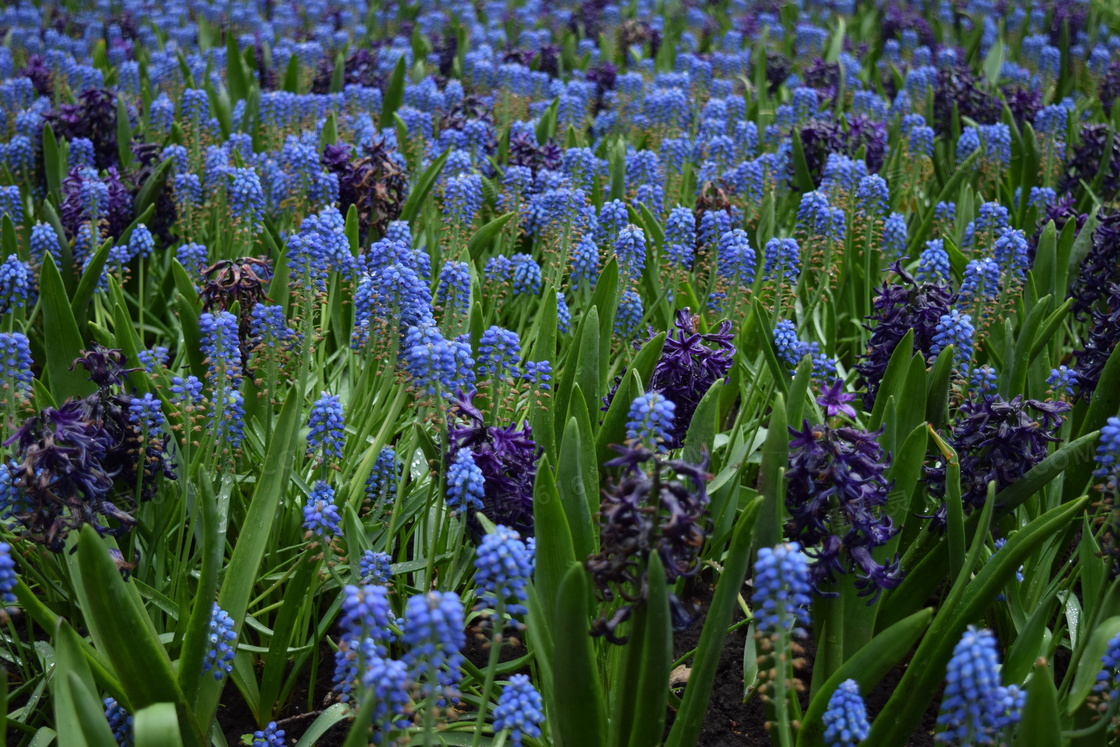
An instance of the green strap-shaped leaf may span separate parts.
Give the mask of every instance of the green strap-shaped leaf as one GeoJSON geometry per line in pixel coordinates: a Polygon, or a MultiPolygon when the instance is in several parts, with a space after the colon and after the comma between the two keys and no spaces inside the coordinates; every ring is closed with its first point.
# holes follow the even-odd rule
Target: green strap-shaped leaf
{"type": "Polygon", "coordinates": [[[957,579],[965,565],[966,547],[965,524],[961,483],[961,469],[958,456],[954,450],[933,433],[935,439],[945,455],[945,496],[949,559],[949,580],[957,579]]]}
{"type": "Polygon", "coordinates": [[[810,703],[804,714],[797,740],[798,747],[814,747],[824,744],[823,736],[824,730],[822,719],[830,697],[839,685],[847,679],[855,679],[864,695],[873,689],[891,669],[909,653],[914,644],[927,628],[933,616],[933,609],[926,608],[902,620],[883,631],[846,661],[821,687],[810,703]]]}
{"type": "Polygon", "coordinates": [[[1056,280],[1055,293],[1060,293],[1068,290],[1066,282],[1070,277],[1076,277],[1080,270],[1081,266],[1092,247],[1092,237],[1095,233],[1098,222],[1097,211],[1091,211],[1086,220],[1084,225],[1075,238],[1067,262],[1060,262],[1057,270],[1058,276],[1056,280]]]}
{"type": "MultiPolygon", "coordinates": [[[[127,708],[130,701],[113,674],[109,671],[110,665],[103,655],[82,637],[76,637],[76,641],[93,675],[96,684],[127,708]]],[[[23,581],[19,581],[14,591],[21,608],[26,614],[45,630],[56,630],[62,618],[48,608],[42,602],[23,581]]]]}
{"type": "Polygon", "coordinates": [[[592,640],[589,634],[589,606],[590,592],[586,569],[573,565],[562,578],[556,605],[555,650],[552,690],[556,711],[552,723],[563,744],[590,747],[602,747],[606,741],[607,724],[605,702],[592,640]]]}
{"type": "Polygon", "coordinates": [[[639,203],[638,208],[646,233],[653,241],[655,246],[660,250],[664,244],[664,230],[658,220],[644,203],[639,203]]]}
{"type": "Polygon", "coordinates": [[[1027,696],[1018,727],[1015,747],[1049,747],[1062,744],[1061,729],[1056,688],[1049,669],[1045,663],[1036,666],[1027,687],[1027,696]]]}
{"type": "Polygon", "coordinates": [[[551,405],[559,416],[554,418],[554,440],[559,441],[569,410],[569,398],[573,387],[578,381],[585,388],[589,380],[592,384],[590,391],[598,392],[598,346],[599,320],[597,307],[593,305],[586,311],[575,332],[575,343],[569,347],[558,377],[558,386],[554,387],[551,405]],[[591,371],[582,371],[585,362],[594,362],[595,369],[591,371]]]}
{"type": "Polygon", "coordinates": [[[640,676],[644,649],[646,605],[638,604],[629,622],[629,631],[618,631],[629,638],[623,647],[618,667],[611,672],[614,679],[611,689],[611,697],[610,716],[608,726],[608,747],[627,747],[633,729],[638,696],[637,685],[640,676]]]}
{"type": "Polygon", "coordinates": [[[134,206],[135,213],[141,217],[130,225],[129,229],[138,222],[146,222],[150,216],[149,210],[153,210],[156,199],[173,164],[173,160],[169,157],[162,162],[151,175],[147,178],[137,194],[134,206]]]}
{"type": "Polygon", "coordinates": [[[133,157],[131,147],[132,131],[128,115],[128,111],[123,98],[117,98],[117,105],[116,130],[118,150],[118,156],[122,166],[126,169],[130,166],[133,157]]]}
{"type": "Polygon", "coordinates": [[[756,499],[743,510],[736,523],[735,532],[718,581],[693,660],[689,680],[665,747],[688,747],[697,743],[715,679],[723,646],[749,566],[752,540],[761,502],[756,499]]]}
{"type": "Polygon", "coordinates": [[[81,367],[77,370],[70,370],[84,345],[58,270],[54,262],[43,262],[40,275],[41,297],[45,329],[50,331],[45,340],[46,364],[51,394],[58,403],[72,396],[84,396],[93,392],[97,388],[88,378],[87,372],[81,367]]]}
{"type": "MultiPolygon", "coordinates": [[[[584,437],[583,434],[592,432],[592,425],[588,413],[590,408],[580,405],[586,400],[578,385],[573,388],[570,411],[579,429],[580,469],[584,490],[583,497],[587,504],[587,512],[594,524],[600,511],[599,464],[596,460],[596,443],[589,437],[584,437]]],[[[597,529],[591,532],[591,552],[599,552],[599,538],[597,529]]],[[[578,561],[582,556],[577,556],[578,561]]]]}
{"type": "Polygon", "coordinates": [[[998,82],[1002,68],[1004,56],[1003,42],[998,40],[990,48],[983,62],[982,69],[987,79],[991,85],[995,86],[998,82]]]}
{"type": "Polygon", "coordinates": [[[943,428],[948,419],[948,404],[952,378],[952,373],[954,358],[954,345],[949,345],[944,348],[938,356],[927,379],[928,389],[926,404],[926,420],[936,429],[943,428]]]}
{"type": "Polygon", "coordinates": [[[781,395],[788,394],[789,382],[789,372],[778,360],[774,347],[770,318],[757,299],[753,300],[752,307],[753,328],[756,336],[757,345],[762,352],[773,381],[781,395]]]}
{"type": "Polygon", "coordinates": [[[300,93],[300,69],[297,55],[292,55],[286,70],[283,83],[283,90],[287,92],[296,94],[300,93]]]}
{"type": "Polygon", "coordinates": [[[85,613],[96,620],[103,633],[102,645],[134,707],[141,708],[160,702],[174,703],[183,726],[183,738],[187,745],[202,745],[203,736],[194,723],[192,711],[175,679],[167,653],[151,629],[145,613],[129,593],[114,562],[109,555],[105,543],[90,525],[84,525],[78,545],[78,554],[83,570],[82,580],[89,589],[85,613]]]}
{"type": "MultiPolygon", "coordinates": [[[[534,341],[530,360],[535,362],[556,360],[556,349],[557,291],[550,288],[545,292],[535,322],[534,341]]],[[[556,412],[557,400],[539,401],[535,398],[531,398],[529,406],[529,420],[536,442],[553,461],[557,458],[556,433],[554,423],[555,418],[565,416],[563,411],[556,412]]],[[[481,312],[478,317],[481,326],[481,312]]],[[[559,393],[554,390],[553,397],[559,393]]],[[[476,304],[476,308],[481,309],[480,305],[476,304]]]]}
{"type": "Polygon", "coordinates": [[[617,140],[608,147],[608,158],[610,182],[609,199],[618,200],[624,198],[626,191],[626,147],[624,142],[617,140]]]}
{"type": "Polygon", "coordinates": [[[556,98],[551,102],[542,115],[538,118],[538,122],[536,130],[536,138],[539,146],[544,144],[555,135],[558,112],[559,98],[556,98]]]}
{"type": "Polygon", "coordinates": [[[64,228],[54,207],[49,200],[44,200],[40,205],[40,212],[44,220],[55,229],[55,233],[58,239],[60,255],[60,269],[64,279],[64,284],[69,293],[75,288],[73,253],[64,228]]]}
{"type": "Polygon", "coordinates": [[[64,673],[59,672],[54,675],[60,679],[60,686],[57,691],[63,699],[69,697],[75,710],[80,728],[80,735],[63,730],[59,737],[59,746],[64,747],[68,744],[82,744],[91,747],[115,747],[117,742],[108,723],[103,707],[96,694],[74,670],[64,673]]]}
{"type": "Polygon", "coordinates": [[[227,53],[227,84],[230,95],[234,102],[244,99],[248,96],[250,85],[249,76],[245,68],[245,64],[240,52],[237,34],[226,33],[227,53]]]}
{"type": "Polygon", "coordinates": [[[369,697],[362,702],[355,715],[346,739],[343,747],[367,747],[369,743],[370,730],[378,703],[378,698],[369,697]]]}
{"type": "MultiPolygon", "coordinates": [[[[237,631],[241,629],[261,562],[264,556],[277,511],[289,480],[289,465],[294,455],[293,444],[297,431],[303,394],[302,377],[287,397],[278,419],[252,499],[228,565],[219,597],[219,606],[233,618],[237,631]]],[[[201,723],[210,723],[220,696],[222,684],[204,679],[196,710],[201,723]]]]}
{"type": "Polygon", "coordinates": [[[846,33],[846,24],[843,17],[837,17],[837,27],[831,39],[825,58],[828,62],[836,62],[839,58],[842,51],[846,33]]]}
{"type": "Polygon", "coordinates": [[[761,465],[759,469],[762,499],[759,519],[755,536],[755,546],[760,547],[772,547],[781,541],[782,533],[781,523],[784,498],[784,486],[783,471],[789,463],[789,454],[788,449],[789,437],[784,399],[780,393],[776,393],[772,404],[771,415],[763,448],[761,465]]]}
{"type": "Polygon", "coordinates": [[[724,384],[722,379],[716,379],[698,404],[687,429],[684,441],[683,457],[685,461],[697,464],[712,453],[716,433],[719,428],[718,422],[719,398],[724,384]]]}
{"type": "Polygon", "coordinates": [[[200,316],[195,304],[180,294],[177,300],[177,307],[185,343],[189,367],[192,374],[201,379],[204,377],[206,369],[204,361],[205,357],[201,352],[200,316]]]}
{"type": "Polygon", "coordinates": [[[405,62],[403,54],[398,60],[382,100],[382,108],[380,122],[382,127],[388,126],[392,120],[393,116],[403,103],[405,80],[405,62]]]}
{"type": "Polygon", "coordinates": [[[812,361],[810,356],[805,356],[799,363],[792,383],[789,389],[789,394],[786,404],[786,416],[788,422],[800,423],[802,419],[802,414],[811,381],[812,369],[812,361]]]}
{"type": "MultiPolygon", "coordinates": [[[[611,348],[620,295],[620,277],[617,259],[612,255],[601,272],[592,295],[591,303],[597,310],[600,328],[599,333],[600,348],[599,359],[599,391],[605,391],[609,388],[607,378],[610,370],[611,348]]],[[[643,381],[649,381],[648,371],[640,371],[643,381]]],[[[586,392],[586,396],[595,396],[590,392],[586,392]]],[[[641,350],[636,359],[641,357],[641,350]]]]}
{"type": "MultiPolygon", "coordinates": [[[[1120,346],[1116,346],[1110,354],[1101,373],[1086,415],[1080,429],[1082,435],[1098,430],[1106,424],[1108,418],[1120,414],[1120,346]]],[[[1066,476],[1064,486],[1064,495],[1066,499],[1074,495],[1079,495],[1085,488],[1091,476],[1092,460],[1086,459],[1075,465],[1071,464],[1066,476]]]]}
{"type": "MultiPolygon", "coordinates": [[[[569,417],[562,440],[557,472],[557,488],[570,529],[576,559],[585,558],[595,552],[594,527],[587,495],[589,491],[598,489],[597,482],[590,485],[586,483],[582,464],[584,443],[590,443],[590,439],[584,439],[579,428],[577,418],[569,417]]],[[[577,385],[578,396],[573,396],[573,408],[586,406],[577,385]]]]}
{"type": "Polygon", "coordinates": [[[180,734],[180,728],[177,714],[173,705],[168,703],[158,703],[140,710],[134,715],[133,726],[134,747],[181,747],[183,743],[180,734]]]}
{"type": "Polygon", "coordinates": [[[320,133],[319,144],[319,152],[322,153],[326,146],[338,143],[338,125],[333,111],[328,114],[323,127],[320,133]]]}
{"type": "Polygon", "coordinates": [[[534,491],[533,509],[536,532],[536,558],[534,580],[546,622],[554,638],[556,633],[555,620],[555,606],[561,581],[568,570],[576,561],[571,532],[556,487],[551,465],[546,456],[538,463],[534,491]]]}
{"type": "Polygon", "coordinates": [[[1066,704],[1067,713],[1072,715],[1081,707],[1097,682],[1096,678],[1101,669],[1101,660],[1108,648],[1109,641],[1120,633],[1120,617],[1109,617],[1096,626],[1082,654],[1066,704]]]}
{"type": "Polygon", "coordinates": [[[356,204],[352,204],[347,212],[345,224],[345,231],[350,247],[352,254],[356,257],[360,254],[361,250],[359,234],[359,228],[360,226],[356,204]]]}
{"type": "Polygon", "coordinates": [[[959,603],[954,605],[948,599],[935,619],[894,692],[873,724],[868,744],[904,744],[919,723],[928,704],[936,692],[954,647],[966,626],[976,620],[992,603],[1006,584],[1012,580],[1018,568],[1041,543],[1069,523],[1071,517],[1084,509],[1088,499],[1084,498],[1051,509],[1010,537],[1000,553],[981,568],[974,579],[965,587],[959,603]]]}
{"type": "MultiPolygon", "coordinates": [[[[599,379],[600,369],[600,362],[599,358],[601,354],[599,317],[597,307],[591,307],[586,316],[582,325],[582,333],[579,345],[579,356],[574,379],[583,392],[594,393],[601,391],[601,383],[599,379]]],[[[588,408],[589,417],[598,413],[598,402],[591,401],[585,403],[588,408]]]]}
{"type": "MultiPolygon", "coordinates": [[[[888,503],[888,511],[896,526],[901,526],[904,530],[888,540],[884,550],[886,557],[892,557],[904,537],[912,541],[914,533],[921,530],[921,522],[911,520],[920,510],[919,500],[922,493],[918,486],[927,450],[928,432],[924,424],[920,424],[911,431],[893,456],[888,479],[894,481],[896,494],[899,498],[888,503]]],[[[910,546],[908,541],[904,546],[910,546]]]]}
{"type": "Polygon", "coordinates": [[[490,245],[508,222],[514,217],[515,213],[509,212],[495,218],[477,230],[468,242],[468,253],[472,261],[477,260],[490,245]]]}
{"type": "Polygon", "coordinates": [[[128,383],[142,394],[150,392],[152,388],[151,380],[144,372],[139,361],[138,354],[140,343],[131,319],[121,305],[117,304],[114,307],[114,327],[116,346],[124,355],[128,366],[137,369],[128,374],[128,383]]]}
{"type": "Polygon", "coordinates": [[[1002,680],[1009,685],[1023,682],[1040,654],[1046,631],[1046,625],[1052,611],[1052,594],[1039,604],[1017,636],[1009,651],[1001,669],[1002,680]]]}
{"type": "Polygon", "coordinates": [[[345,81],[345,55],[341,51],[337,53],[330,83],[330,93],[342,93],[345,81]]]}
{"type": "Polygon", "coordinates": [[[400,219],[410,223],[419,213],[428,195],[435,183],[450,153],[450,149],[448,149],[431,163],[421,176],[413,187],[401,211],[400,219]]]}
{"type": "Polygon", "coordinates": [[[19,244],[13,221],[8,213],[3,213],[0,219],[0,251],[5,259],[10,256],[16,256],[18,259],[19,249],[19,244]]]}
{"type": "Polygon", "coordinates": [[[178,682],[186,697],[193,703],[197,702],[203,657],[207,647],[212,607],[217,592],[218,576],[223,561],[223,548],[219,535],[219,521],[217,499],[209,476],[205,470],[199,470],[200,490],[196,500],[201,516],[201,566],[192,609],[186,624],[178,672],[178,682]]]}
{"type": "MultiPolygon", "coordinates": [[[[91,670],[82,651],[82,640],[66,621],[58,620],[53,641],[55,658],[53,675],[49,681],[55,720],[60,729],[59,745],[105,745],[103,738],[108,730],[108,725],[96,700],[92,719],[85,701],[96,691],[91,670]],[[95,723],[99,718],[101,725],[95,723]]],[[[108,732],[109,746],[113,745],[111,732],[108,732]]]]}
{"type": "Polygon", "coordinates": [[[1009,400],[1017,394],[1026,394],[1026,387],[1027,371],[1030,361],[1031,354],[1039,328],[1045,318],[1050,299],[1048,295],[1039,300],[1026,316],[1022,323],[1015,343],[1011,366],[1007,373],[1007,377],[1001,387],[1004,397],[1009,400]]]}
{"type": "Polygon", "coordinates": [[[643,382],[648,382],[652,380],[652,375],[656,364],[659,359],[667,336],[665,332],[660,332],[646,342],[635,357],[630,368],[637,372],[643,382]]]}
{"type": "Polygon", "coordinates": [[[336,703],[325,710],[314,720],[295,747],[314,747],[320,738],[336,724],[349,717],[351,713],[346,704],[336,703]]]}
{"type": "Polygon", "coordinates": [[[596,440],[596,460],[600,466],[609,459],[613,453],[609,446],[624,443],[629,409],[633,399],[638,395],[642,388],[642,381],[637,371],[630,369],[623,378],[605,415],[596,440]]]}
{"type": "Polygon", "coordinates": [[[794,172],[794,181],[797,191],[804,193],[813,191],[815,185],[808,167],[799,129],[795,128],[791,139],[792,145],[792,153],[794,172]]]}
{"type": "MultiPolygon", "coordinates": [[[[276,706],[289,657],[287,651],[300,616],[303,611],[313,573],[318,567],[307,556],[297,560],[298,565],[292,579],[285,588],[285,598],[275,622],[262,677],[259,700],[262,712],[268,716],[272,714],[276,706]]],[[[349,513],[353,515],[353,507],[347,506],[349,513]]]]}
{"type": "MultiPolygon", "coordinates": [[[[914,354],[911,359],[906,378],[902,385],[896,401],[895,434],[909,434],[917,425],[925,420],[927,389],[927,380],[926,363],[921,352],[914,354]]],[[[893,452],[897,445],[892,441],[885,447],[893,452]]]]}
{"type": "Polygon", "coordinates": [[[80,330],[82,324],[88,321],[91,302],[102,275],[102,272],[114,243],[111,238],[105,241],[90,258],[89,263],[83,271],[82,275],[71,301],[71,310],[80,330]]]}
{"type": "Polygon", "coordinates": [[[672,649],[673,639],[669,597],[664,567],[658,553],[652,552],[649,558],[647,577],[646,615],[641,667],[636,689],[637,697],[634,722],[630,734],[629,747],[643,747],[657,744],[661,741],[664,731],[670,672],[673,660],[672,649]]]}
{"type": "Polygon", "coordinates": [[[61,184],[65,174],[65,168],[60,157],[58,143],[53,128],[45,123],[42,134],[44,169],[48,190],[57,203],[61,203],[61,184]]]}

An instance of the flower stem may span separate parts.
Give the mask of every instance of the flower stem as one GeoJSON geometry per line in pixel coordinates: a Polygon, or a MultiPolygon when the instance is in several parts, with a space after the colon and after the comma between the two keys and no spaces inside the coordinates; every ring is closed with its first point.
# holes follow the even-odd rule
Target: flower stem
{"type": "Polygon", "coordinates": [[[490,697],[493,689],[503,636],[505,609],[505,601],[499,596],[497,600],[495,617],[493,621],[493,632],[486,674],[473,738],[470,747],[479,747],[483,730],[485,726],[490,697]]]}

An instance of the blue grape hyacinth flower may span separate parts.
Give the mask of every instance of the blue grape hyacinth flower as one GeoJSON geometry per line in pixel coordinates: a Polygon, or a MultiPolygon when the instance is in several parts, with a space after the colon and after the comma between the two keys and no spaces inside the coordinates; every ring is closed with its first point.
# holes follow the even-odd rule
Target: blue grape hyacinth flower
{"type": "Polygon", "coordinates": [[[232,672],[232,664],[235,654],[237,635],[234,629],[234,622],[227,612],[221,609],[215,601],[212,607],[207,648],[204,655],[203,672],[213,672],[214,679],[219,681],[232,672]]]}
{"type": "Polygon", "coordinates": [[[517,674],[512,676],[503,690],[494,713],[494,731],[509,730],[511,743],[515,747],[521,747],[523,734],[535,739],[541,736],[540,726],[544,721],[543,705],[541,697],[525,674],[517,674]]]}
{"type": "Polygon", "coordinates": [[[868,736],[870,729],[865,705],[860,693],[858,684],[851,678],[840,684],[829,699],[827,709],[822,719],[825,730],[824,739],[828,747],[847,747],[851,745],[857,745],[868,736]]]}
{"type": "Polygon", "coordinates": [[[518,532],[499,524],[493,531],[485,536],[477,549],[474,564],[476,569],[475,584],[481,592],[479,596],[482,603],[497,610],[499,602],[504,605],[507,613],[513,615],[527,613],[523,603],[527,598],[527,585],[532,579],[534,568],[532,559],[518,532]]]}
{"type": "Polygon", "coordinates": [[[345,442],[344,417],[340,397],[328,394],[324,391],[313,407],[310,415],[307,442],[308,454],[320,449],[325,458],[342,459],[345,442]]]}
{"type": "Polygon", "coordinates": [[[675,417],[676,404],[658,392],[650,391],[634,399],[629,410],[627,426],[627,443],[633,446],[639,446],[656,451],[666,451],[665,443],[669,441],[675,417]]]}

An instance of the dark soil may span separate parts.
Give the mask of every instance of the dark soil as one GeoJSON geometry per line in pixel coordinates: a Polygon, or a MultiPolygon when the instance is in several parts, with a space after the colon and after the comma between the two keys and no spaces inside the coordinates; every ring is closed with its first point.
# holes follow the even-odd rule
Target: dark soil
{"type": "MultiPolygon", "coordinates": [[[[319,647],[319,661],[315,682],[311,683],[311,663],[304,666],[290,699],[276,720],[279,728],[285,730],[285,744],[294,745],[322,711],[334,702],[333,697],[329,702],[325,699],[332,694],[332,680],[334,672],[334,654],[324,640],[319,647]],[[307,707],[309,692],[313,684],[312,701],[314,708],[309,711],[307,707]]],[[[223,691],[216,718],[229,745],[242,745],[242,735],[252,734],[258,727],[240,692],[232,682],[228,682],[223,691]]],[[[317,747],[342,747],[349,727],[349,720],[342,720],[316,741],[317,747]]]]}
{"type": "MultiPolygon", "coordinates": [[[[485,671],[489,662],[491,632],[489,628],[483,629],[478,628],[467,631],[467,643],[462,652],[465,658],[479,669],[485,671]]],[[[524,636],[524,632],[506,632],[507,645],[503,645],[499,657],[499,664],[505,663],[524,656],[527,652],[524,636]]],[[[510,673],[504,677],[517,673],[531,674],[528,667],[510,673]]]]}
{"type": "MultiPolygon", "coordinates": [[[[766,713],[761,699],[755,694],[744,704],[743,658],[748,627],[744,626],[728,634],[724,644],[698,745],[705,747],[769,747],[771,741],[765,728],[766,713]]],[[[699,576],[684,595],[699,603],[700,610],[692,626],[674,637],[674,657],[679,658],[697,646],[714,590],[711,579],[699,576]]],[[[895,667],[865,698],[869,719],[873,721],[897,687],[908,664],[908,659],[895,667]]],[[[937,709],[940,699],[939,695],[932,700],[923,718],[920,730],[913,734],[907,744],[913,747],[932,747],[937,709]]],[[[807,641],[802,641],[804,664],[797,672],[798,678],[807,686],[812,678],[812,663],[817,650],[810,631],[807,641]]],[[[675,712],[670,708],[667,715],[666,736],[672,725],[675,712]]],[[[803,710],[808,704],[807,688],[798,696],[803,710]]],[[[741,610],[736,608],[734,622],[744,620],[741,610]]],[[[749,603],[749,587],[743,594],[749,603]]]]}

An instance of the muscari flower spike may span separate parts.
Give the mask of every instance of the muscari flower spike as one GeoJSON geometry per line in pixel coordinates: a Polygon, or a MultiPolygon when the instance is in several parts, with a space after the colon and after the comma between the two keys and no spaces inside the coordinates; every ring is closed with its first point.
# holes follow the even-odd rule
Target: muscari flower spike
{"type": "Polygon", "coordinates": [[[344,417],[340,397],[324,392],[313,406],[308,423],[310,430],[307,439],[307,450],[309,455],[320,449],[324,458],[342,459],[345,442],[344,417]]]}
{"type": "Polygon", "coordinates": [[[506,614],[512,615],[527,614],[523,603],[527,598],[527,585],[532,579],[534,568],[533,560],[518,533],[499,524],[494,530],[483,538],[476,551],[474,563],[476,569],[475,583],[480,592],[480,604],[496,609],[499,603],[505,606],[506,614]]]}
{"type": "Polygon", "coordinates": [[[422,694],[441,693],[446,697],[455,697],[457,685],[461,675],[462,649],[466,643],[463,605],[458,595],[453,592],[431,591],[410,597],[406,604],[401,639],[408,648],[401,660],[407,668],[409,679],[418,686],[422,694]]]}
{"type": "Polygon", "coordinates": [[[482,334],[479,344],[478,361],[479,373],[484,376],[491,376],[500,381],[512,380],[520,360],[520,340],[515,332],[496,326],[492,326],[482,334]]]}
{"type": "Polygon", "coordinates": [[[203,666],[203,672],[213,672],[214,679],[219,681],[232,672],[232,664],[235,654],[237,635],[234,629],[234,620],[214,602],[212,607],[207,648],[204,655],[203,666]]]}
{"type": "Polygon", "coordinates": [[[1072,397],[1077,379],[1077,373],[1064,365],[1062,365],[1055,369],[1052,369],[1046,380],[1048,385],[1053,393],[1061,397],[1067,398],[1072,397]]]}
{"type": "Polygon", "coordinates": [[[129,713],[112,697],[106,697],[103,702],[104,713],[115,740],[120,747],[130,747],[134,744],[133,716],[129,713]]]}
{"type": "Polygon", "coordinates": [[[30,353],[30,343],[26,336],[18,332],[0,332],[0,400],[7,402],[25,398],[30,394],[33,378],[31,370],[32,360],[30,353]]]}
{"type": "Polygon", "coordinates": [[[372,584],[387,585],[390,581],[392,573],[391,568],[391,557],[387,553],[365,550],[359,560],[359,572],[363,584],[372,584]]]}
{"type": "Polygon", "coordinates": [[[1120,417],[1108,417],[1106,424],[1101,427],[1099,439],[1095,457],[1097,468],[1094,472],[1095,476],[1103,479],[1102,489],[1116,494],[1118,482],[1120,478],[1120,417]]]}
{"type": "Polygon", "coordinates": [[[276,722],[273,721],[268,723],[264,729],[255,731],[252,736],[251,747],[283,747],[286,745],[285,736],[285,731],[279,728],[276,722]]]}
{"type": "Polygon", "coordinates": [[[17,600],[13,590],[18,585],[18,578],[15,571],[15,562],[11,555],[11,546],[7,543],[0,543],[0,597],[6,604],[14,604],[17,600]]]}
{"type": "Polygon", "coordinates": [[[822,719],[825,730],[824,739],[828,747],[847,747],[857,745],[868,737],[870,729],[865,706],[858,684],[851,678],[841,683],[829,698],[828,705],[822,719]]]}
{"type": "Polygon", "coordinates": [[[308,535],[314,536],[326,541],[338,536],[341,530],[341,517],[335,502],[335,491],[326,482],[318,481],[313,487],[303,508],[303,526],[308,535]]]}
{"type": "Polygon", "coordinates": [[[375,461],[365,485],[366,500],[372,503],[379,501],[384,501],[384,506],[391,506],[396,499],[397,483],[400,475],[401,469],[397,462],[395,450],[391,447],[383,447],[375,461]]]}
{"type": "Polygon", "coordinates": [[[1016,686],[1003,687],[1000,682],[998,653],[995,637],[990,631],[970,626],[954,649],[948,666],[945,689],[937,723],[944,730],[935,735],[935,740],[941,742],[957,740],[962,744],[988,744],[996,741],[1003,730],[1018,723],[1026,694],[1016,686]]]}
{"type": "Polygon", "coordinates": [[[757,629],[761,635],[790,634],[809,624],[810,590],[810,577],[808,560],[796,541],[771,548],[760,548],[754,567],[754,603],[758,619],[757,629]]]}
{"type": "Polygon", "coordinates": [[[657,392],[651,391],[634,398],[628,414],[627,431],[627,443],[636,448],[647,448],[662,452],[666,451],[665,443],[670,439],[670,430],[675,418],[675,404],[657,392]]]}
{"type": "Polygon", "coordinates": [[[504,688],[494,711],[494,731],[509,730],[511,743],[515,747],[521,747],[523,734],[535,739],[541,736],[540,726],[545,721],[542,698],[525,674],[514,674],[504,688]]]}
{"type": "Polygon", "coordinates": [[[382,585],[343,586],[339,625],[341,629],[338,650],[335,654],[335,671],[332,688],[339,694],[341,702],[348,703],[356,698],[360,702],[362,689],[369,689],[363,678],[387,653],[387,644],[391,639],[390,625],[395,622],[388,598],[388,590],[382,585]]]}
{"type": "Polygon", "coordinates": [[[483,499],[485,495],[485,479],[474,459],[471,449],[461,447],[457,452],[448,469],[446,498],[449,509],[455,514],[465,511],[476,511],[483,509],[483,499]]]}

